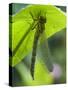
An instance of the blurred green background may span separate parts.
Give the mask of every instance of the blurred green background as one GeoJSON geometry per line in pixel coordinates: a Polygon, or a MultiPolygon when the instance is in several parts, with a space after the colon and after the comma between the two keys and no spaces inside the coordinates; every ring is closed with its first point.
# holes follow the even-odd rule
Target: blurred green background
{"type": "MultiPolygon", "coordinates": [[[[60,78],[58,79],[56,79],[52,77],[50,80],[51,80],[50,82],[49,79],[47,79],[49,81],[47,82],[45,83],[48,84],[54,84],[65,83],[66,81],[66,27],[65,30],[62,30],[54,35],[50,38],[49,37],[48,42],[50,50],[53,60],[53,61],[51,62],[56,63],[61,67],[62,74],[60,78]]],[[[29,72],[26,70],[30,68],[31,60],[31,55],[32,51],[27,57],[25,57],[23,61],[22,61],[14,67],[13,68],[11,66],[9,67],[12,68],[12,76],[12,80],[13,86],[26,85],[30,85],[28,83],[30,82],[26,81],[28,82],[25,82],[24,78],[27,80],[29,80],[28,77],[30,77],[29,72]]],[[[10,16],[11,15],[14,15],[23,8],[24,8],[29,4],[13,4],[12,10],[9,11],[10,16]]],[[[66,7],[64,6],[55,6],[61,9],[62,11],[66,12],[66,7]]],[[[48,75],[47,73],[46,77],[47,78],[49,77],[47,75],[48,75]]]]}

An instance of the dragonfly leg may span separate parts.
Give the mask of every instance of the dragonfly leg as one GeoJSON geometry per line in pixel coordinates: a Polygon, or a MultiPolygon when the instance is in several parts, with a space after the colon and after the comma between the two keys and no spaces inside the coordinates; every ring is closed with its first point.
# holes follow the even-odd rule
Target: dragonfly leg
{"type": "Polygon", "coordinates": [[[35,19],[31,11],[29,12],[31,16],[34,21],[37,21],[36,17],[35,19]]]}

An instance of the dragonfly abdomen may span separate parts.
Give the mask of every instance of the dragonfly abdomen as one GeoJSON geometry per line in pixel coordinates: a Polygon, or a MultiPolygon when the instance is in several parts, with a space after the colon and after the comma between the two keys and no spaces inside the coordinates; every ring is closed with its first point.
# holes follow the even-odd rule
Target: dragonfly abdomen
{"type": "Polygon", "coordinates": [[[37,47],[38,41],[40,34],[39,30],[38,29],[35,33],[33,45],[32,57],[31,62],[31,74],[34,80],[34,70],[36,57],[37,47]]]}

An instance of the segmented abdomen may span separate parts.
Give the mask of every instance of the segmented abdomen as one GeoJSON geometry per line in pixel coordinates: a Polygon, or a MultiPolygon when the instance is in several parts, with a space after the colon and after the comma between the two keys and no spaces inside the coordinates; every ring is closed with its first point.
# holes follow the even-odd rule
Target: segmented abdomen
{"type": "Polygon", "coordinates": [[[36,57],[37,47],[38,41],[40,34],[38,27],[39,29],[38,25],[39,26],[38,24],[37,29],[35,33],[33,45],[32,55],[31,64],[31,74],[34,81],[34,70],[36,57]]]}

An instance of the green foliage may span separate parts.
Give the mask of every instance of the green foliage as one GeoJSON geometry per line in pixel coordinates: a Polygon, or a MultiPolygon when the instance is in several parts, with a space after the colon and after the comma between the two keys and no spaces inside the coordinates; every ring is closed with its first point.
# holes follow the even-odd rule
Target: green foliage
{"type": "Polygon", "coordinates": [[[12,26],[12,30],[11,27],[9,32],[10,34],[10,48],[11,50],[14,54],[12,58],[12,63],[10,60],[10,65],[13,66],[14,66],[20,62],[25,56],[27,56],[32,49],[34,37],[35,29],[34,30],[30,30],[32,29],[33,21],[32,16],[31,18],[30,12],[32,12],[34,18],[36,18],[37,14],[41,11],[41,14],[45,16],[43,17],[46,17],[47,23],[45,25],[45,32],[46,38],[50,38],[52,36],[56,33],[64,28],[65,28],[66,24],[66,17],[64,13],[60,10],[54,6],[50,5],[28,5],[27,7],[23,9],[15,15],[13,16],[12,17],[12,22],[10,22],[10,26],[12,26]],[[11,37],[12,35],[12,39],[11,37]],[[12,40],[12,44],[11,42],[12,40]]]}
{"type": "MultiPolygon", "coordinates": [[[[25,65],[24,63],[20,63],[17,65],[15,67],[18,72],[20,76],[22,81],[21,81],[20,85],[28,85],[26,86],[33,85],[31,86],[36,85],[42,85],[49,84],[53,83],[53,79],[52,75],[49,74],[51,73],[49,73],[47,68],[43,62],[41,62],[43,61],[37,58],[35,68],[35,75],[34,80],[33,80],[29,70],[25,65]],[[25,72],[25,73],[24,74],[24,72],[25,72]]],[[[18,82],[18,84],[19,84],[19,83],[18,82]]]]}

